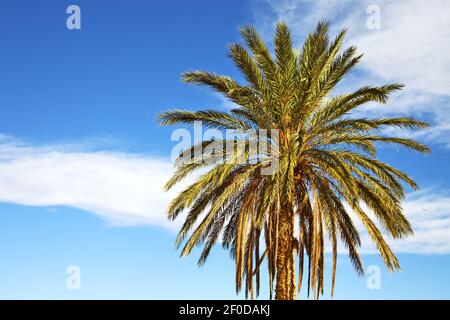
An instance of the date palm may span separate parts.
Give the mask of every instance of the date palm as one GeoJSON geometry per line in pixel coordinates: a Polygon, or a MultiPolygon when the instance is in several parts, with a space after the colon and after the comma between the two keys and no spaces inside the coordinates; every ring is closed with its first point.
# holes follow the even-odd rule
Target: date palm
{"type": "Polygon", "coordinates": [[[221,238],[222,245],[229,249],[235,261],[237,293],[244,287],[246,296],[259,294],[261,265],[266,262],[270,287],[270,298],[275,288],[275,299],[294,299],[304,281],[314,292],[315,299],[323,293],[326,240],[331,248],[332,296],[334,291],[338,241],[343,244],[357,273],[364,274],[364,268],[357,250],[362,241],[354,222],[355,217],[361,221],[377,248],[388,269],[392,271],[400,268],[398,260],[386,242],[380,229],[394,238],[402,238],[413,234],[411,226],[402,211],[401,202],[404,198],[406,184],[417,190],[417,184],[405,173],[377,159],[376,154],[378,144],[395,144],[423,153],[429,152],[428,147],[410,139],[384,135],[381,129],[391,127],[414,129],[426,127],[426,123],[410,118],[366,118],[355,115],[354,110],[367,102],[386,103],[390,94],[402,88],[401,84],[391,84],[380,86],[365,86],[353,92],[331,96],[336,85],[361,59],[354,46],[342,50],[345,29],[332,40],[328,35],[328,22],[322,21],[306,39],[300,54],[294,50],[290,32],[284,22],[277,25],[274,40],[274,57],[254,28],[248,26],[240,30],[248,49],[239,44],[229,45],[230,56],[245,78],[247,83],[241,84],[229,77],[205,71],[185,72],[182,77],[185,82],[209,86],[236,104],[237,108],[226,112],[210,110],[202,111],[173,110],[160,114],[160,120],[163,125],[201,121],[204,126],[223,130],[228,129],[243,133],[238,139],[207,140],[187,150],[176,162],[176,171],[165,187],[169,189],[195,171],[200,170],[197,179],[173,199],[168,208],[168,218],[175,219],[182,212],[187,212],[185,220],[176,240],[177,246],[183,246],[182,255],[188,255],[196,245],[204,245],[199,261],[200,266],[205,262],[214,244],[221,238]],[[279,138],[268,137],[264,140],[272,148],[265,154],[250,151],[248,132],[253,129],[279,129],[279,138]],[[233,148],[240,142],[247,146],[243,150],[229,154],[223,146],[228,143],[233,148]],[[260,169],[272,165],[276,158],[279,169],[273,174],[262,174],[260,169]],[[214,152],[203,154],[202,161],[185,161],[199,156],[203,147],[213,145],[214,152]],[[295,261],[298,261],[298,278],[296,275],[295,261]],[[302,281],[304,269],[308,276],[302,281]]]}

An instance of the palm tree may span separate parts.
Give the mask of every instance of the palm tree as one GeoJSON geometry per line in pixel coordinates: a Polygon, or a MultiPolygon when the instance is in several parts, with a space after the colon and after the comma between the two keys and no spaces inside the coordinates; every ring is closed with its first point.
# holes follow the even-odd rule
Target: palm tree
{"type": "Polygon", "coordinates": [[[173,110],[160,114],[160,120],[163,125],[201,121],[204,126],[223,130],[228,129],[243,133],[239,139],[208,140],[188,149],[175,163],[176,171],[165,187],[169,189],[195,171],[200,170],[198,178],[175,198],[168,207],[168,218],[175,219],[184,210],[187,214],[176,241],[178,248],[184,244],[181,255],[188,255],[196,245],[205,244],[198,264],[203,265],[213,246],[221,237],[222,245],[229,250],[235,261],[237,293],[244,285],[246,297],[259,294],[261,265],[264,260],[267,264],[271,299],[275,282],[275,299],[294,299],[301,288],[304,271],[307,267],[308,296],[312,287],[316,300],[324,289],[325,241],[329,241],[331,251],[332,297],[334,290],[338,243],[342,242],[357,273],[361,275],[365,272],[358,251],[362,240],[351,216],[360,220],[378,249],[385,264],[390,271],[401,269],[398,260],[384,239],[382,233],[370,216],[374,216],[384,231],[395,239],[412,235],[413,231],[402,211],[401,202],[405,196],[405,184],[417,190],[417,185],[408,175],[376,158],[377,145],[384,143],[400,145],[421,153],[429,153],[428,147],[413,140],[383,134],[382,128],[391,127],[414,129],[427,127],[426,123],[410,118],[364,118],[351,113],[358,107],[369,102],[386,103],[390,94],[403,86],[397,83],[381,86],[364,86],[354,92],[330,96],[336,85],[361,59],[354,46],[341,51],[345,30],[341,31],[334,39],[329,39],[327,21],[321,21],[316,30],[308,35],[300,54],[294,49],[289,28],[283,23],[277,23],[274,39],[274,57],[254,28],[247,26],[240,31],[250,51],[240,44],[230,44],[229,55],[246,79],[246,84],[241,84],[229,77],[205,71],[185,72],[182,77],[185,82],[209,86],[239,106],[229,112],[212,110],[200,111],[173,110]],[[257,129],[278,129],[279,138],[268,137],[264,139],[273,151],[262,154],[250,151],[248,131],[257,129]],[[214,151],[205,156],[202,161],[185,161],[199,156],[199,150],[209,144],[214,144],[214,151]],[[222,147],[228,143],[234,148],[243,141],[246,146],[243,152],[227,154],[222,147]],[[261,169],[272,165],[276,158],[279,164],[275,174],[262,174],[261,169]],[[296,259],[299,264],[296,278],[296,259]]]}

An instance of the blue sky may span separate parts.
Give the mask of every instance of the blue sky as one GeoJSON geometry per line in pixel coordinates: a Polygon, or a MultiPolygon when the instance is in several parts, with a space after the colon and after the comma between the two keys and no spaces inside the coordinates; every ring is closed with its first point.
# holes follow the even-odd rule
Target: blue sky
{"type": "Polygon", "coordinates": [[[348,43],[356,44],[365,55],[363,62],[338,89],[344,91],[366,84],[382,84],[389,81],[402,81],[407,87],[386,106],[369,106],[362,111],[366,116],[409,115],[430,121],[433,127],[420,133],[405,133],[431,145],[434,153],[425,157],[392,148],[382,149],[380,157],[408,172],[420,183],[421,191],[409,194],[403,206],[417,233],[413,239],[391,242],[400,258],[402,272],[388,274],[368,242],[363,243],[364,263],[381,267],[381,289],[367,288],[367,278],[358,278],[343,254],[338,267],[336,298],[375,299],[450,298],[450,214],[450,174],[448,168],[450,149],[450,60],[449,56],[450,20],[444,14],[450,10],[448,1],[350,1],[337,5],[323,1],[126,1],[17,1],[3,4],[0,14],[0,253],[0,298],[66,298],[235,299],[233,263],[225,251],[217,247],[203,269],[196,266],[197,251],[190,257],[181,259],[173,244],[178,224],[165,221],[164,209],[172,194],[163,194],[161,187],[171,172],[170,151],[175,144],[169,140],[173,128],[160,127],[154,119],[157,113],[170,108],[227,108],[229,103],[207,90],[182,84],[179,80],[181,72],[192,69],[204,69],[241,78],[227,57],[227,43],[240,41],[238,28],[249,23],[255,25],[269,42],[275,21],[284,20],[291,26],[297,45],[320,18],[330,18],[334,31],[343,26],[349,27],[348,43]],[[67,30],[65,8],[74,3],[81,7],[81,30],[67,30]],[[80,290],[68,290],[66,268],[76,264],[81,270],[80,290]],[[368,29],[367,21],[373,13],[370,4],[380,9],[380,29],[368,29]]]}

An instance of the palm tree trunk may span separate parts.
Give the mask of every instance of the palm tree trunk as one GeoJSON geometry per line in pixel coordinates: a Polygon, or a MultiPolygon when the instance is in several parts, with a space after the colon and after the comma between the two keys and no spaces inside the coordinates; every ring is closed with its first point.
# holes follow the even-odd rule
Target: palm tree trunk
{"type": "Polygon", "coordinates": [[[293,242],[294,234],[294,216],[290,205],[287,210],[281,210],[279,220],[279,226],[277,247],[276,268],[276,294],[275,299],[280,300],[291,300],[295,299],[295,277],[294,254],[294,246],[293,242]]]}

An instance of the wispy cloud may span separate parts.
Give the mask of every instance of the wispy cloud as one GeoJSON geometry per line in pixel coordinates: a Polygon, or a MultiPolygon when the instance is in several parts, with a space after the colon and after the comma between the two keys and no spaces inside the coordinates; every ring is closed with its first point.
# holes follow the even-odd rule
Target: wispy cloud
{"type": "Polygon", "coordinates": [[[450,121],[450,56],[446,53],[450,51],[450,19],[446,16],[450,9],[450,2],[445,0],[422,1],[418,0],[403,1],[381,0],[353,0],[343,1],[309,0],[259,0],[254,0],[255,23],[270,42],[276,22],[282,20],[289,24],[293,32],[297,45],[301,45],[302,39],[313,29],[319,20],[325,18],[331,21],[332,33],[344,27],[348,28],[348,44],[356,45],[364,56],[357,73],[352,75],[350,80],[344,82],[339,91],[351,90],[363,84],[382,84],[386,82],[396,81],[406,84],[405,90],[395,96],[387,106],[371,106],[363,110],[365,114],[389,115],[407,115],[429,119],[434,126],[419,134],[418,138],[450,147],[450,129],[447,125],[450,121]],[[380,30],[373,30],[366,26],[371,13],[367,11],[369,6],[377,6],[380,10],[380,30]]]}
{"type": "Polygon", "coordinates": [[[218,103],[217,105],[217,109],[223,109],[227,111],[238,108],[238,105],[222,95],[222,94],[217,93],[213,93],[213,96],[217,99],[218,103]]]}
{"type": "MultiPolygon", "coordinates": [[[[386,237],[387,241],[396,253],[435,254],[450,254],[450,193],[440,191],[434,188],[429,188],[421,191],[409,194],[407,198],[402,205],[405,214],[412,225],[414,232],[414,236],[403,239],[393,239],[386,237]]],[[[373,253],[377,252],[367,232],[363,228],[360,222],[356,219],[358,230],[364,230],[361,234],[362,244],[361,251],[367,253],[373,253]]]]}
{"type": "Polygon", "coordinates": [[[406,239],[398,241],[392,242],[393,248],[401,252],[420,253],[429,254],[434,253],[443,254],[450,253],[450,194],[441,193],[437,190],[429,189],[411,196],[404,204],[403,207],[409,218],[412,222],[415,233],[413,238],[406,239]]]}
{"type": "MultiPolygon", "coordinates": [[[[81,209],[99,216],[111,224],[119,226],[140,225],[145,224],[161,226],[174,230],[179,224],[167,221],[165,211],[167,204],[178,190],[165,194],[161,188],[172,172],[170,160],[143,154],[105,151],[86,151],[89,147],[84,143],[68,144],[34,145],[6,136],[0,136],[0,202],[4,202],[32,206],[65,206],[81,209]]],[[[450,193],[431,189],[410,194],[403,204],[404,210],[415,230],[415,237],[407,239],[391,241],[397,252],[405,252],[427,254],[437,254],[450,253],[450,193]]],[[[374,252],[373,248],[368,240],[367,235],[363,233],[363,252],[374,252]]]]}
{"type": "Polygon", "coordinates": [[[116,225],[151,224],[172,228],[176,226],[166,221],[165,212],[166,206],[173,193],[163,193],[162,188],[172,171],[172,165],[169,160],[147,155],[105,151],[86,151],[87,147],[85,143],[42,145],[31,145],[19,140],[3,135],[0,139],[0,201],[19,204],[37,206],[68,206],[91,212],[100,216],[110,223],[116,225]]]}
{"type": "Polygon", "coordinates": [[[405,82],[410,88],[438,95],[450,96],[450,56],[446,53],[450,51],[450,22],[448,15],[450,8],[450,2],[442,0],[423,1],[419,0],[405,1],[362,1],[362,5],[379,5],[381,16],[381,30],[368,30],[361,21],[366,21],[368,16],[365,11],[360,10],[361,15],[347,18],[344,22],[350,27],[354,25],[360,26],[350,33],[351,39],[365,55],[362,66],[370,72],[384,79],[395,81],[399,80],[405,82]]]}

